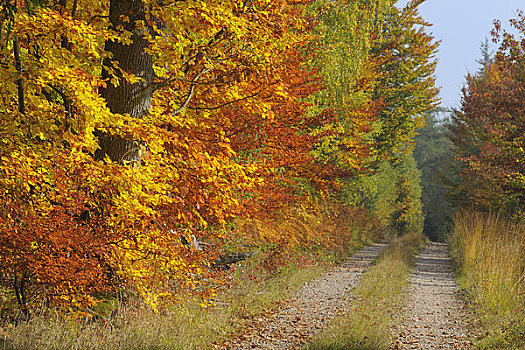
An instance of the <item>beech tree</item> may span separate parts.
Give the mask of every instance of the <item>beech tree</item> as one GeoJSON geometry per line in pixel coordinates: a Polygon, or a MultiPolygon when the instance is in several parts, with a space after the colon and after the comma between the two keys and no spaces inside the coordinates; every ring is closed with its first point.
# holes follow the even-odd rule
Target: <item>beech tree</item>
{"type": "Polygon", "coordinates": [[[379,114],[383,107],[381,99],[372,99],[372,92],[377,81],[379,64],[371,54],[377,33],[387,24],[384,20],[384,15],[394,5],[393,1],[334,1],[319,1],[312,2],[310,10],[317,19],[314,31],[318,36],[312,50],[317,50],[310,62],[319,72],[325,87],[312,97],[314,106],[320,109],[330,108],[336,116],[331,123],[325,123],[319,131],[325,133],[316,148],[317,160],[346,170],[346,174],[340,174],[342,178],[350,178],[365,171],[374,160],[376,155],[373,149],[374,139],[373,135],[377,130],[379,114]]]}
{"type": "Polygon", "coordinates": [[[493,60],[484,60],[485,65],[478,74],[468,76],[464,90],[461,108],[454,113],[450,130],[458,165],[459,177],[450,185],[450,196],[457,206],[471,205],[480,210],[498,209],[506,211],[510,214],[519,218],[523,216],[524,187],[523,176],[523,106],[523,82],[524,52],[523,47],[525,28],[523,14],[519,14],[518,18],[510,21],[518,34],[513,34],[503,31],[497,22],[494,32],[494,39],[500,46],[493,60]]]}
{"type": "Polygon", "coordinates": [[[438,89],[435,84],[435,70],[437,62],[435,57],[439,44],[427,30],[431,24],[425,21],[419,13],[418,8],[424,1],[418,0],[412,0],[401,11],[391,6],[385,15],[385,24],[377,35],[372,51],[372,55],[379,65],[377,81],[375,85],[373,98],[381,101],[384,105],[379,117],[380,122],[379,129],[375,137],[378,152],[387,155],[391,153],[395,154],[403,149],[405,145],[413,142],[416,128],[422,126],[424,122],[424,114],[436,107],[438,89]]]}
{"type": "Polygon", "coordinates": [[[207,267],[215,252],[203,252],[183,243],[192,235],[202,240],[220,240],[221,231],[206,229],[264,205],[265,193],[278,193],[283,179],[313,176],[324,172],[307,155],[316,139],[307,132],[328,117],[320,113],[307,115],[301,99],[319,88],[314,77],[302,64],[303,56],[293,53],[310,40],[301,2],[139,1],[34,1],[2,2],[1,63],[6,84],[1,86],[2,108],[0,183],[2,204],[0,224],[5,234],[1,239],[3,281],[13,286],[22,306],[38,295],[57,305],[84,307],[94,302],[93,296],[122,286],[139,294],[153,307],[188,294],[207,294],[214,275],[207,267]]]}
{"type": "Polygon", "coordinates": [[[424,23],[415,19],[415,2],[402,16],[390,1],[323,2],[318,9],[308,1],[292,0],[263,1],[55,0],[6,0],[0,4],[0,64],[2,68],[0,144],[0,243],[0,271],[3,283],[12,287],[23,309],[39,298],[49,304],[78,311],[96,302],[96,297],[122,289],[139,295],[154,308],[188,296],[211,296],[218,275],[210,267],[227,233],[222,229],[233,217],[268,214],[306,194],[301,185],[319,193],[328,193],[349,178],[363,172],[387,153],[380,150],[404,142],[417,123],[411,118],[429,107],[435,90],[430,86],[430,57],[435,46],[429,36],[413,27],[424,23]],[[408,38],[402,54],[397,54],[390,31],[403,34],[408,38]],[[214,243],[217,250],[204,251],[187,243],[194,239],[214,243]],[[390,94],[390,88],[406,79],[408,84],[390,94]],[[423,89],[414,101],[412,89],[423,89]],[[402,107],[404,93],[410,103],[402,107]]]}
{"type": "MultiPolygon", "coordinates": [[[[133,118],[141,118],[150,111],[153,94],[155,89],[154,82],[153,57],[147,50],[152,46],[148,40],[148,36],[154,36],[153,21],[146,22],[147,13],[146,4],[139,0],[130,0],[126,1],[113,0],[109,1],[109,13],[108,17],[112,30],[130,35],[129,42],[120,41],[119,38],[110,39],[105,42],[104,49],[109,55],[104,60],[104,67],[100,78],[110,81],[100,91],[111,113],[128,115],[133,118]],[[134,76],[139,81],[131,81],[123,78],[122,74],[118,73],[119,69],[134,76]]],[[[96,152],[96,159],[103,159],[106,155],[115,162],[132,161],[140,163],[140,141],[109,133],[99,135],[99,148],[96,152]]]]}
{"type": "Polygon", "coordinates": [[[408,229],[421,230],[421,223],[416,216],[421,215],[420,188],[417,171],[413,166],[405,166],[410,160],[416,128],[422,125],[425,113],[436,105],[437,90],[435,86],[434,71],[436,66],[435,55],[438,44],[428,32],[429,24],[420,17],[418,7],[423,1],[410,1],[403,10],[394,6],[397,1],[315,2],[324,4],[317,29],[321,38],[322,51],[313,61],[319,65],[321,74],[328,87],[315,95],[317,105],[328,105],[335,110],[338,118],[334,123],[322,126],[332,131],[322,141],[317,150],[320,159],[331,164],[341,164],[350,171],[340,178],[342,198],[352,205],[367,207],[378,216],[383,225],[395,232],[403,233],[408,229]]]}

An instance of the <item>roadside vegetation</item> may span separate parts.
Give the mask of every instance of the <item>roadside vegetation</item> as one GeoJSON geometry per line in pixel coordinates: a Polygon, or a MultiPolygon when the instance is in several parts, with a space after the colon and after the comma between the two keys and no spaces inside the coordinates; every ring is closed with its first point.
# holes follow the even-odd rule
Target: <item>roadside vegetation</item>
{"type": "Polygon", "coordinates": [[[448,128],[454,158],[449,161],[449,166],[443,173],[449,202],[455,212],[451,242],[459,273],[459,282],[475,308],[484,328],[483,336],[479,340],[479,346],[489,349],[507,348],[520,349],[525,347],[524,279],[525,275],[525,199],[524,122],[525,98],[523,70],[525,66],[525,15],[519,11],[517,17],[509,21],[510,25],[508,30],[496,20],[492,39],[498,46],[493,53],[487,39],[481,47],[480,67],[477,72],[467,75],[460,108],[453,111],[448,128]]]}
{"type": "Polygon", "coordinates": [[[392,343],[391,329],[398,316],[397,310],[403,305],[403,298],[406,294],[409,273],[414,264],[417,252],[425,246],[425,237],[419,232],[410,232],[401,237],[394,239],[390,245],[381,253],[376,262],[363,276],[362,282],[352,293],[354,300],[354,305],[351,312],[341,315],[332,322],[329,327],[314,337],[312,341],[303,348],[306,350],[384,350],[389,349],[392,343]]]}
{"type": "Polygon", "coordinates": [[[503,216],[495,214],[465,212],[456,214],[454,218],[454,230],[451,240],[453,256],[458,265],[458,280],[461,287],[465,290],[484,326],[486,331],[485,337],[480,339],[479,346],[488,349],[504,348],[519,349],[525,347],[525,301],[523,297],[525,292],[525,224],[510,221],[503,216]]]}
{"type": "Polygon", "coordinates": [[[170,307],[156,313],[137,296],[130,296],[124,301],[112,299],[94,306],[88,317],[79,315],[65,315],[45,308],[26,322],[16,323],[16,300],[9,298],[7,291],[2,290],[2,323],[0,327],[0,349],[91,349],[95,350],[118,349],[209,349],[215,344],[220,344],[243,329],[243,325],[251,319],[269,313],[306,282],[318,276],[331,266],[337,263],[365,245],[384,238],[379,223],[364,211],[349,210],[340,205],[316,205],[310,202],[289,210],[284,210],[270,222],[259,222],[247,221],[236,224],[245,230],[233,236],[229,246],[233,250],[254,248],[250,243],[250,237],[272,236],[278,232],[284,237],[311,237],[317,241],[306,248],[272,244],[258,245],[261,250],[248,259],[238,263],[223,273],[220,285],[216,285],[217,295],[211,300],[193,299],[170,307]]]}
{"type": "Polygon", "coordinates": [[[417,9],[423,2],[414,0],[399,8],[396,0],[312,1],[279,0],[228,1],[86,0],[7,0],[0,3],[0,141],[0,349],[135,349],[202,348],[221,341],[242,328],[244,320],[271,309],[303,282],[367,243],[421,229],[423,225],[420,178],[413,155],[413,140],[426,112],[438,105],[434,75],[438,45],[417,9]]]}
{"type": "Polygon", "coordinates": [[[255,316],[270,312],[279,301],[290,296],[293,291],[324,271],[325,265],[303,268],[291,265],[274,274],[270,277],[265,277],[252,263],[241,267],[231,275],[228,288],[219,292],[215,300],[207,305],[194,301],[189,301],[157,313],[137,301],[117,309],[117,304],[107,306],[106,315],[88,319],[77,319],[50,312],[32,317],[29,322],[17,325],[8,325],[3,327],[0,342],[0,349],[26,350],[24,349],[102,350],[163,349],[168,350],[211,349],[213,343],[220,343],[242,328],[245,321],[255,316]]]}

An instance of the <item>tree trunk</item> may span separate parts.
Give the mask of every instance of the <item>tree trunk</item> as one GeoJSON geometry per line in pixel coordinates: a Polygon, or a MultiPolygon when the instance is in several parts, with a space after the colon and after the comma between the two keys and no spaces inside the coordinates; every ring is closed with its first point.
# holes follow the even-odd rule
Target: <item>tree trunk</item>
{"type": "MultiPolygon", "coordinates": [[[[114,68],[116,64],[121,69],[142,78],[140,82],[132,84],[122,78],[120,73],[116,72],[119,83],[116,87],[110,82],[111,76],[107,70],[102,71],[102,77],[107,80],[107,87],[101,90],[101,94],[105,99],[111,112],[119,114],[128,114],[132,117],[140,118],[150,110],[153,91],[153,84],[154,75],[152,58],[145,50],[149,44],[144,35],[146,30],[139,28],[135,25],[136,21],[146,21],[145,14],[146,8],[143,2],[138,0],[110,0],[109,19],[114,29],[120,25],[132,34],[132,42],[129,46],[118,42],[106,41],[105,50],[113,55],[112,60],[106,58],[103,65],[114,68]],[[128,17],[130,21],[124,21],[123,17],[128,17]]],[[[95,159],[103,159],[106,155],[115,162],[131,161],[137,164],[141,162],[140,147],[140,140],[134,140],[130,137],[98,133],[100,149],[95,154],[95,159]]]]}

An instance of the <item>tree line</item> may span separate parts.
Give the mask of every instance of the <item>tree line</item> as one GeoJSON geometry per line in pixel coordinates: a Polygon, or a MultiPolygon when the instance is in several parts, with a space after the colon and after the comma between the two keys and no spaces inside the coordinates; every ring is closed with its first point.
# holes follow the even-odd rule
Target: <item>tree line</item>
{"type": "Polygon", "coordinates": [[[297,0],[195,1],[125,0],[4,0],[0,5],[0,64],[2,73],[0,116],[0,274],[3,285],[11,289],[24,310],[39,302],[72,310],[92,305],[98,297],[131,289],[154,308],[190,295],[213,296],[213,283],[218,277],[209,266],[219,253],[234,218],[270,216],[284,206],[312,197],[368,208],[395,234],[421,228],[420,185],[412,154],[415,129],[423,124],[423,114],[437,105],[434,74],[437,45],[417,9],[422,1],[412,1],[403,9],[396,8],[396,0],[316,1],[297,0]],[[195,239],[215,248],[206,251],[188,243],[195,239]]]}

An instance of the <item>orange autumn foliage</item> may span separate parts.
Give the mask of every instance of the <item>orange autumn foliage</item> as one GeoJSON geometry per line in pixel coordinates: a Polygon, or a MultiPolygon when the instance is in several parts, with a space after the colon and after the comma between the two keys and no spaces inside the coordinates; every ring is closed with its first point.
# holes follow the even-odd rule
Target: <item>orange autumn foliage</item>
{"type": "MultiPolygon", "coordinates": [[[[317,94],[328,86],[320,65],[312,64],[312,57],[329,48],[313,29],[332,5],[328,3],[315,14],[307,11],[310,0],[191,1],[165,0],[7,0],[0,4],[0,64],[3,83],[0,87],[0,203],[0,273],[2,284],[12,287],[23,310],[41,300],[44,304],[80,310],[96,302],[96,298],[119,290],[140,295],[153,309],[187,296],[208,297],[220,276],[210,267],[229,231],[223,228],[235,218],[268,216],[310,192],[333,194],[341,180],[366,170],[378,153],[377,127],[386,127],[384,99],[373,94],[391,84],[378,78],[382,60],[370,53],[377,33],[376,12],[390,4],[360,6],[349,1],[340,4],[356,6],[369,23],[355,40],[361,48],[357,72],[352,72],[344,91],[352,95],[344,105],[316,103],[317,94]],[[210,243],[215,249],[200,250],[190,243],[193,239],[210,243]]],[[[353,52],[344,39],[338,52],[353,52]]],[[[408,124],[402,127],[411,130],[415,127],[407,115],[408,124]]],[[[299,233],[288,241],[300,241],[299,233]]],[[[270,239],[280,241],[278,233],[270,239]]]]}
{"type": "Polygon", "coordinates": [[[206,295],[216,275],[206,266],[216,253],[197,250],[185,243],[193,234],[199,240],[220,240],[221,230],[208,228],[226,223],[232,217],[279,205],[284,198],[294,198],[287,184],[303,177],[324,184],[323,174],[332,171],[317,165],[309,153],[317,139],[310,132],[331,114],[307,115],[305,98],[321,88],[315,77],[306,67],[300,49],[311,39],[302,1],[247,2],[197,1],[59,1],[44,5],[30,1],[7,2],[1,7],[2,19],[0,62],[5,83],[0,89],[3,100],[0,157],[0,226],[5,233],[0,241],[2,281],[13,286],[23,308],[39,298],[53,305],[80,307],[92,304],[96,295],[112,292],[118,287],[139,293],[153,308],[184,295],[206,295]],[[114,144],[128,145],[130,151],[119,154],[110,149],[114,144]],[[133,62],[142,56],[145,73],[135,69],[133,62]],[[126,59],[125,50],[136,50],[137,57],[126,59]],[[121,103],[119,93],[130,97],[121,103]],[[143,106],[132,105],[142,98],[143,106]]]}

